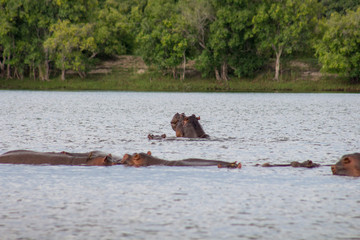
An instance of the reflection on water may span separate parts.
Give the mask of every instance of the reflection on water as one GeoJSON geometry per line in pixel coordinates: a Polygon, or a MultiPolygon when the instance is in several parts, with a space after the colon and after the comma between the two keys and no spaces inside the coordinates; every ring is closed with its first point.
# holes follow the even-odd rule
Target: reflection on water
{"type": "Polygon", "coordinates": [[[25,166],[0,165],[0,239],[235,239],[360,239],[358,228],[360,221],[360,179],[332,176],[329,167],[313,169],[275,168],[270,169],[255,167],[255,163],[285,163],[310,159],[321,164],[334,163],[343,154],[359,151],[360,116],[359,112],[360,98],[358,94],[241,94],[94,92],[58,92],[0,91],[0,153],[16,149],[81,152],[100,150],[118,155],[127,153],[152,151],[153,155],[171,160],[192,157],[243,162],[243,170],[229,170],[209,167],[193,168],[150,167],[137,169],[120,166],[106,167],[25,166]],[[208,140],[181,139],[154,141],[147,140],[148,133],[174,135],[170,125],[171,118],[176,111],[200,115],[204,130],[212,137],[208,140]]]}

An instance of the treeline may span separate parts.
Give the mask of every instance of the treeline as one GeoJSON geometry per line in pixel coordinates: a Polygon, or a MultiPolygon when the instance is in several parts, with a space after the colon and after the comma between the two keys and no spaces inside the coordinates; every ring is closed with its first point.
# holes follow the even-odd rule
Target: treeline
{"type": "Polygon", "coordinates": [[[0,78],[22,78],[27,77],[43,80],[49,80],[51,76],[61,75],[61,79],[65,79],[67,70],[71,70],[83,77],[94,65],[98,59],[124,54],[135,54],[141,56],[147,65],[152,65],[165,72],[184,80],[187,60],[195,60],[197,69],[205,76],[214,76],[217,80],[226,81],[232,76],[251,76],[264,66],[271,57],[275,59],[274,79],[279,79],[281,59],[284,55],[295,56],[317,56],[325,71],[341,74],[355,80],[360,78],[360,7],[359,0],[190,0],[12,0],[1,0],[0,5],[0,78]]]}

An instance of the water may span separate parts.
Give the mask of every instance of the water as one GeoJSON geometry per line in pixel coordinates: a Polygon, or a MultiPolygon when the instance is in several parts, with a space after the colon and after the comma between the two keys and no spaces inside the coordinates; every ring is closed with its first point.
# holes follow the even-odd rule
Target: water
{"type": "Polygon", "coordinates": [[[168,167],[128,168],[121,166],[104,167],[60,166],[0,165],[0,239],[346,239],[360,239],[360,178],[332,176],[329,166],[315,169],[278,168],[262,168],[253,166],[258,163],[286,163],[310,159],[321,164],[333,164],[345,153],[360,152],[360,115],[359,110],[360,98],[359,94],[279,94],[247,93],[234,94],[224,93],[145,93],[123,92],[64,92],[0,91],[0,153],[17,149],[49,151],[87,152],[93,150],[99,150],[118,155],[129,153],[151,151],[155,156],[171,160],[193,157],[243,162],[243,169],[230,170],[211,167],[184,168],[168,167]],[[146,138],[148,133],[174,135],[170,125],[171,118],[175,112],[200,115],[204,130],[212,137],[208,140],[180,139],[173,141],[150,141],[146,138]]]}

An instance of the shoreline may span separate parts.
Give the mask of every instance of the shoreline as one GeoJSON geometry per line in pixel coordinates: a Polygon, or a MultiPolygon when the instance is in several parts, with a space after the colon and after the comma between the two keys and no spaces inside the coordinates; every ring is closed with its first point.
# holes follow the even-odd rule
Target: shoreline
{"type": "Polygon", "coordinates": [[[35,80],[31,78],[17,79],[0,79],[0,90],[35,90],[58,91],[126,91],[149,92],[264,92],[305,93],[329,92],[338,93],[360,93],[360,82],[352,83],[351,80],[336,75],[328,74],[321,74],[319,65],[313,59],[300,59],[285,61],[283,63],[282,73],[279,81],[273,80],[273,69],[271,64],[265,67],[252,78],[245,78],[231,77],[229,81],[225,82],[218,81],[214,78],[203,78],[195,68],[193,63],[187,66],[188,74],[184,80],[167,75],[156,69],[146,66],[140,57],[132,56],[119,56],[114,59],[100,62],[85,78],[80,78],[76,73],[69,71],[66,76],[66,80],[62,81],[59,76],[54,76],[48,81],[35,80]]]}
{"type": "Polygon", "coordinates": [[[70,77],[64,81],[56,78],[46,82],[35,80],[37,81],[26,79],[22,80],[12,79],[6,80],[0,78],[0,90],[32,90],[55,91],[124,91],[147,92],[207,92],[211,93],[218,92],[230,93],[241,92],[255,92],[264,93],[268,92],[295,93],[360,93],[360,83],[349,83],[345,80],[331,79],[323,79],[315,81],[308,80],[288,81],[283,81],[275,82],[271,80],[267,81],[263,80],[259,81],[253,80],[239,80],[237,79],[231,80],[226,84],[220,83],[213,79],[186,79],[183,81],[166,77],[152,79],[150,82],[146,76],[124,77],[118,77],[113,74],[110,76],[91,76],[88,78],[82,79],[78,77],[70,77]]]}

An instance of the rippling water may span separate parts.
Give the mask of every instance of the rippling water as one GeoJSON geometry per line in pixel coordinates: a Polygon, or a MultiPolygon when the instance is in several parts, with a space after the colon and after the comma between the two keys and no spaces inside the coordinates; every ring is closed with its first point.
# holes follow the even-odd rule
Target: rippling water
{"type": "Polygon", "coordinates": [[[60,166],[0,165],[0,239],[249,239],[360,239],[360,178],[332,176],[329,166],[312,169],[276,168],[271,169],[255,167],[258,162],[285,163],[310,159],[321,164],[335,163],[341,155],[360,151],[360,94],[280,94],[246,93],[235,94],[223,93],[145,93],[123,92],[64,92],[0,91],[0,153],[16,149],[27,149],[41,151],[55,151],[84,152],[99,150],[118,155],[127,153],[152,151],[152,155],[171,160],[192,157],[243,162],[242,170],[231,170],[209,167],[197,168],[151,167],[147,168],[60,166]],[[172,141],[149,141],[146,137],[148,133],[174,135],[169,122],[176,111],[200,115],[204,130],[212,137],[208,140],[179,139],[172,141]]]}

